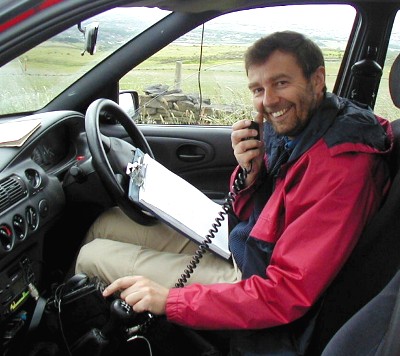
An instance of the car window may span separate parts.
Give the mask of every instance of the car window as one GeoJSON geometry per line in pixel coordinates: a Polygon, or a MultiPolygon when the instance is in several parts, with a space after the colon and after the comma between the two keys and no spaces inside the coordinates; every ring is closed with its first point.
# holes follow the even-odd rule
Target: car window
{"type": "Polygon", "coordinates": [[[0,115],[39,110],[43,107],[88,71],[105,58],[128,41],[171,12],[154,8],[115,8],[81,23],[79,28],[74,26],[33,48],[9,63],[0,68],[0,76],[2,85],[0,87],[0,115]],[[97,45],[94,56],[84,52],[84,35],[80,30],[98,23],[97,45]]]}
{"type": "Polygon", "coordinates": [[[399,13],[397,13],[394,24],[392,30],[389,44],[379,88],[375,105],[374,110],[377,114],[382,116],[386,118],[391,121],[400,118],[400,110],[394,105],[390,95],[388,81],[390,70],[394,61],[399,54],[400,56],[400,18],[399,13]]]}
{"type": "Polygon", "coordinates": [[[140,97],[140,123],[174,124],[229,125],[241,118],[250,116],[252,112],[251,96],[247,86],[247,81],[243,64],[243,55],[247,47],[259,38],[275,31],[288,29],[302,32],[314,40],[322,49],[325,54],[328,90],[332,91],[354,21],[356,13],[353,7],[346,5],[298,5],[294,6],[273,7],[247,10],[224,15],[210,21],[178,39],[131,71],[121,79],[120,88],[124,90],[138,90],[140,97]],[[337,26],[337,18],[341,18],[341,25],[337,26]]]}

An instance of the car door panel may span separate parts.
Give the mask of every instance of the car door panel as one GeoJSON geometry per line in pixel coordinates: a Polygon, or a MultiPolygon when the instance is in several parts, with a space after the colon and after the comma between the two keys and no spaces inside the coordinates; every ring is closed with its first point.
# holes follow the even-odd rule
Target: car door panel
{"type": "MultiPolygon", "coordinates": [[[[155,159],[166,167],[186,180],[195,186],[212,199],[220,202],[225,198],[229,188],[229,178],[237,163],[233,154],[230,137],[232,129],[228,126],[216,126],[156,125],[139,125],[140,129],[146,138],[153,152],[155,159]]],[[[117,124],[113,125],[107,125],[103,124],[101,128],[102,132],[107,135],[121,138],[131,142],[121,125],[117,124]]]]}

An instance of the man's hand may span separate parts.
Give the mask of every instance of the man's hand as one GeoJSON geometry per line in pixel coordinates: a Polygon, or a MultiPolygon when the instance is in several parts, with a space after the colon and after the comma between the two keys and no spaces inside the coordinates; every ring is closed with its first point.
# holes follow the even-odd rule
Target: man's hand
{"type": "Polygon", "coordinates": [[[128,277],[123,277],[116,280],[107,287],[103,292],[103,296],[106,297],[111,295],[116,292],[121,291],[120,298],[133,307],[132,308],[135,312],[139,313],[147,311],[157,315],[161,315],[165,314],[167,298],[170,290],[142,276],[126,276],[128,277]]]}
{"type": "MultiPolygon", "coordinates": [[[[235,157],[239,165],[244,169],[251,170],[246,180],[246,186],[250,185],[256,178],[263,164],[264,148],[263,140],[249,139],[247,138],[255,137],[257,133],[256,130],[249,129],[251,121],[249,120],[242,120],[235,123],[232,127],[231,139],[235,157]]],[[[260,139],[263,135],[262,129],[263,127],[263,114],[257,113],[256,121],[259,125],[260,139]]]]}

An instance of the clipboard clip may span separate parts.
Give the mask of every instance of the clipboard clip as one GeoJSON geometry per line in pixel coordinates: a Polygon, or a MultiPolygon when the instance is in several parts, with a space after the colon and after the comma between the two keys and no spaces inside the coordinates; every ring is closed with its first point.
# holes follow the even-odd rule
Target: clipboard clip
{"type": "Polygon", "coordinates": [[[133,183],[139,187],[143,185],[146,172],[146,166],[143,162],[143,157],[138,157],[137,161],[135,161],[131,163],[129,162],[126,168],[126,174],[130,176],[133,183]]]}

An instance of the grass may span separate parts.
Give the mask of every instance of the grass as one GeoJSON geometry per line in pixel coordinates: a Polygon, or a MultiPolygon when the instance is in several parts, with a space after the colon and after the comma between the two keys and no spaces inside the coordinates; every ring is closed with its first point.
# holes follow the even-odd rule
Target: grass
{"type": "MultiPolygon", "coordinates": [[[[251,95],[247,87],[247,80],[244,69],[243,54],[247,47],[227,45],[228,46],[204,46],[203,53],[200,78],[202,95],[203,99],[209,99],[213,105],[221,105],[236,106],[238,110],[225,117],[217,116],[205,118],[207,123],[232,125],[231,124],[249,113],[252,109],[251,95]]],[[[174,89],[176,61],[182,62],[182,81],[181,88],[184,93],[191,94],[199,92],[198,69],[199,47],[193,46],[185,46],[171,45],[143,63],[123,77],[120,83],[121,89],[130,89],[134,88],[142,94],[149,85],[161,84],[169,85],[170,89],[174,89]]],[[[329,50],[325,52],[327,69],[327,87],[332,90],[342,55],[340,51],[329,50]]]]}

